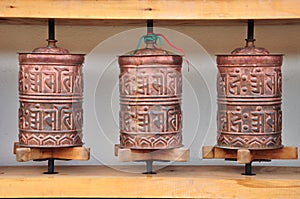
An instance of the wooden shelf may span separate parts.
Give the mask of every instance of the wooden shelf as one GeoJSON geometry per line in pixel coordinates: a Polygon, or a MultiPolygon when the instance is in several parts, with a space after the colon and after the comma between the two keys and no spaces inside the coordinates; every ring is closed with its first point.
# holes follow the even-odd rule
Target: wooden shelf
{"type": "Polygon", "coordinates": [[[66,1],[58,0],[43,0],[39,1],[33,0],[0,0],[0,17],[9,18],[44,18],[79,19],[142,19],[193,20],[199,20],[197,19],[211,20],[266,19],[300,19],[300,5],[298,0],[246,0],[211,0],[207,1],[201,0],[171,0],[165,1],[161,0],[157,1],[149,0],[142,1],[138,0],[116,0],[112,1],[106,0],[70,0],[66,1]]]}
{"type": "Polygon", "coordinates": [[[56,169],[59,173],[54,175],[43,174],[45,166],[15,166],[13,167],[0,167],[0,196],[3,197],[127,197],[134,198],[138,197],[165,198],[251,198],[298,198],[300,193],[300,167],[287,167],[257,166],[253,168],[257,176],[242,176],[243,167],[239,166],[171,166],[165,167],[157,171],[157,174],[149,175],[124,172],[128,166],[122,166],[112,168],[104,166],[57,166],[56,169]]]}

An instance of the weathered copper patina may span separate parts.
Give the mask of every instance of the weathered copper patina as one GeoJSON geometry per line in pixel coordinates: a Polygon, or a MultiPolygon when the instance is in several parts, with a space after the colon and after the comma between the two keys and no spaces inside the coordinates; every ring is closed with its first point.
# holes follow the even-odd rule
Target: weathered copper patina
{"type": "Polygon", "coordinates": [[[257,149],[273,149],[282,147],[282,113],[281,109],[282,81],[281,67],[283,58],[283,54],[270,54],[265,48],[256,48],[252,41],[248,41],[245,48],[237,48],[228,55],[217,55],[217,63],[219,72],[217,79],[218,101],[217,124],[218,137],[217,138],[217,146],[232,149],[238,148],[257,149]]]}
{"type": "Polygon", "coordinates": [[[176,55],[168,51],[156,48],[153,41],[148,41],[146,48],[131,52],[129,55],[123,55],[118,58],[120,69],[119,81],[120,103],[120,110],[119,114],[120,124],[120,146],[125,148],[138,149],[164,149],[182,147],[182,115],[181,108],[182,86],[182,76],[181,72],[182,62],[182,56],[176,55]]]}
{"type": "Polygon", "coordinates": [[[19,110],[19,145],[29,147],[61,147],[82,146],[82,133],[83,111],[82,107],[83,95],[83,82],[82,65],[84,58],[84,54],[70,54],[68,50],[61,48],[55,46],[56,40],[48,40],[48,46],[34,49],[32,53],[19,53],[19,99],[20,103],[19,110]]]}

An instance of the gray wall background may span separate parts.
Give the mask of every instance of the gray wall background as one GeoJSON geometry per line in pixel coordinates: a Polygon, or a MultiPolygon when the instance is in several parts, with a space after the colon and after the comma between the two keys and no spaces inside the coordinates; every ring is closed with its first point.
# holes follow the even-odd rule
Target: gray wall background
{"type": "MultiPolygon", "coordinates": [[[[146,30],[144,27],[125,26],[104,26],[74,25],[70,26],[56,25],[56,32],[57,46],[66,48],[72,53],[82,53],[86,54],[83,67],[84,79],[84,125],[83,130],[85,146],[91,148],[91,159],[87,161],[56,161],[60,165],[107,165],[113,167],[117,165],[138,164],[144,163],[122,163],[114,155],[114,145],[119,143],[118,120],[119,99],[118,92],[118,78],[119,70],[117,60],[117,56],[132,50],[136,47],[139,37],[145,34],[146,30]]],[[[239,165],[235,162],[230,162],[222,160],[212,160],[202,159],[201,152],[202,145],[213,146],[216,142],[216,77],[217,73],[216,60],[216,54],[230,53],[234,48],[245,46],[246,30],[246,24],[236,24],[230,25],[180,26],[158,27],[154,28],[155,33],[164,33],[174,45],[185,50],[187,57],[191,64],[189,73],[186,61],[182,70],[184,79],[183,84],[183,140],[185,147],[190,148],[190,161],[182,163],[173,162],[165,163],[155,162],[156,167],[172,164],[189,165],[239,165]]],[[[18,52],[31,52],[34,48],[46,45],[47,33],[47,25],[12,25],[0,24],[0,85],[1,99],[0,108],[1,112],[0,119],[0,165],[46,165],[46,162],[16,162],[13,152],[13,143],[18,141],[18,72],[19,68],[18,61],[18,52]]],[[[300,108],[299,104],[300,94],[299,88],[300,82],[300,39],[299,35],[300,29],[300,24],[272,25],[255,25],[256,47],[266,47],[271,53],[284,53],[284,61],[282,66],[283,80],[282,108],[283,114],[283,145],[288,146],[298,146],[300,141],[299,131],[300,123],[300,108]]],[[[300,160],[274,160],[267,163],[253,163],[257,165],[269,165],[300,166],[300,160]]],[[[178,53],[164,42],[162,47],[171,51],[178,53]]]]}

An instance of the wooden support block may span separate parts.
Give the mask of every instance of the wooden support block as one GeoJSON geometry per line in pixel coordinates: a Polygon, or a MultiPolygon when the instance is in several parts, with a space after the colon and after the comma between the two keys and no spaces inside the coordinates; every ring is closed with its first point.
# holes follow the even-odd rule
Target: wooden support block
{"type": "Polygon", "coordinates": [[[23,147],[19,147],[17,143],[15,143],[14,146],[14,154],[16,154],[16,160],[19,162],[23,162],[33,160],[43,160],[53,158],[51,159],[72,160],[89,160],[90,158],[90,149],[82,146],[83,147],[71,147],[51,148],[35,148],[23,147]]]}
{"type": "Polygon", "coordinates": [[[16,160],[19,162],[23,162],[30,161],[31,159],[31,152],[30,148],[17,148],[16,151],[16,160]]]}
{"type": "Polygon", "coordinates": [[[202,149],[202,157],[206,159],[213,159],[215,156],[214,151],[214,147],[212,146],[203,146],[202,149]]]}
{"type": "Polygon", "coordinates": [[[240,163],[241,163],[245,164],[255,160],[268,160],[277,159],[281,160],[288,159],[298,159],[298,148],[296,147],[287,146],[282,148],[276,149],[257,150],[245,149],[228,149],[216,147],[208,146],[203,146],[202,149],[202,155],[203,159],[225,159],[236,160],[240,163]]]}
{"type": "Polygon", "coordinates": [[[16,150],[18,147],[18,142],[14,142],[13,149],[13,154],[16,154],[16,150]]]}
{"type": "Polygon", "coordinates": [[[243,164],[250,163],[252,160],[252,156],[250,150],[246,149],[240,149],[238,150],[237,151],[237,162],[243,164]]]}
{"type": "Polygon", "coordinates": [[[115,156],[118,156],[119,160],[124,162],[137,161],[155,160],[156,161],[168,161],[185,162],[189,161],[189,149],[183,148],[166,149],[154,150],[143,150],[133,149],[121,148],[117,143],[115,146],[115,156]]]}

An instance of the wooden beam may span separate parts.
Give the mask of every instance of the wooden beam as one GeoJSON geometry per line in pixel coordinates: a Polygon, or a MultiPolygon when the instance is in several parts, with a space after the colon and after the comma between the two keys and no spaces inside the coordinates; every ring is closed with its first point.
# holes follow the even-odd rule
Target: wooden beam
{"type": "Polygon", "coordinates": [[[14,153],[16,156],[16,161],[20,162],[24,162],[32,160],[43,160],[53,158],[53,159],[70,160],[89,160],[90,158],[90,149],[82,146],[83,147],[71,147],[51,148],[37,148],[19,147],[16,142],[15,144],[14,142],[14,153]]]}
{"type": "Polygon", "coordinates": [[[121,148],[119,145],[115,145],[115,156],[118,156],[119,160],[123,162],[138,161],[154,160],[159,161],[168,161],[183,162],[187,162],[189,159],[189,149],[183,148],[166,149],[156,150],[137,150],[125,148],[121,148]]]}
{"type": "Polygon", "coordinates": [[[253,160],[268,160],[277,159],[281,160],[290,159],[298,159],[298,149],[297,147],[287,146],[277,149],[260,150],[238,149],[228,149],[216,147],[208,146],[203,146],[202,149],[202,158],[205,159],[229,159],[236,160],[240,163],[249,163],[253,160]]]}
{"type": "Polygon", "coordinates": [[[169,1],[159,0],[155,1],[151,0],[116,0],[112,1],[108,0],[69,0],[65,1],[59,0],[42,0],[38,1],[34,0],[0,0],[0,17],[15,18],[15,17],[26,18],[57,18],[80,19],[150,19],[191,20],[204,19],[208,20],[239,19],[300,19],[300,5],[298,0],[210,0],[167,0],[169,1]]]}
{"type": "MultiPolygon", "coordinates": [[[[146,27],[146,20],[142,19],[121,19],[119,20],[109,19],[63,19],[55,19],[55,25],[60,26],[60,25],[65,26],[123,26],[146,27]]],[[[180,26],[242,26],[246,27],[248,20],[244,19],[234,20],[233,19],[227,20],[182,20],[154,20],[154,26],[157,27],[180,26]]],[[[40,25],[47,26],[48,22],[48,19],[42,18],[9,18],[0,18],[0,24],[17,25],[40,25]]],[[[300,19],[260,19],[255,21],[255,26],[266,25],[300,25],[300,19]]]]}
{"type": "Polygon", "coordinates": [[[286,198],[293,199],[299,198],[300,188],[300,175],[299,171],[300,167],[286,167],[256,166],[255,169],[256,176],[244,176],[240,174],[244,170],[243,166],[228,166],[224,165],[220,166],[168,166],[161,169],[154,175],[146,175],[135,172],[124,172],[124,170],[131,171],[140,170],[142,167],[133,165],[117,167],[103,166],[56,166],[56,170],[60,173],[53,175],[42,174],[47,166],[30,166],[0,167],[0,197],[3,198],[45,198],[64,197],[79,198],[85,197],[108,198],[240,198],[251,199],[258,198],[262,199],[267,198],[286,198]]]}

